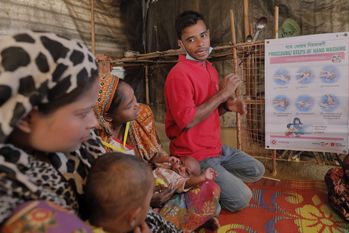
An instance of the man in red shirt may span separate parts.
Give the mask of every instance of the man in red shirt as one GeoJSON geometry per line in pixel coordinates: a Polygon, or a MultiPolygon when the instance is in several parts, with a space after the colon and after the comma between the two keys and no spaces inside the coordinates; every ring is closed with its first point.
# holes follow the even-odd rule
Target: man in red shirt
{"type": "Polygon", "coordinates": [[[220,202],[222,207],[231,211],[236,211],[247,206],[252,196],[252,192],[244,182],[254,182],[262,177],[265,170],[262,163],[245,153],[221,144],[220,139],[220,123],[219,116],[227,111],[235,111],[241,114],[246,114],[246,107],[244,101],[237,99],[233,100],[231,97],[241,82],[238,76],[229,73],[224,79],[225,86],[219,89],[219,77],[217,71],[207,59],[212,49],[210,45],[210,34],[202,15],[193,11],[185,11],[176,18],[176,29],[179,46],[186,51],[186,56],[180,55],[178,63],[173,67],[168,75],[165,85],[165,95],[167,112],[165,121],[166,133],[170,140],[170,149],[171,155],[180,156],[191,156],[199,160],[202,168],[213,167],[218,175],[216,181],[221,186],[221,193],[220,202]]]}

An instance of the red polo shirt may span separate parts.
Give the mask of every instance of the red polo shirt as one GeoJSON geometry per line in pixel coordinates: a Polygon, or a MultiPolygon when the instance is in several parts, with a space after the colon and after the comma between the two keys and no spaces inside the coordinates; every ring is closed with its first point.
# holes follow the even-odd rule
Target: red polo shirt
{"type": "Polygon", "coordinates": [[[170,151],[172,155],[183,156],[191,156],[199,160],[211,157],[215,157],[221,153],[220,132],[220,122],[218,109],[214,110],[208,117],[188,130],[183,129],[193,120],[197,108],[215,94],[218,90],[218,73],[209,61],[200,62],[186,59],[184,55],[180,55],[178,63],[173,67],[168,75],[165,85],[166,114],[165,121],[166,134],[170,140],[170,151]]]}

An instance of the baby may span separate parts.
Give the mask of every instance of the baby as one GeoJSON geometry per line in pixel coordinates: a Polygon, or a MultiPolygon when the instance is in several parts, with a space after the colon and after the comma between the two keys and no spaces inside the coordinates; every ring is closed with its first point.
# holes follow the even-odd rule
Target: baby
{"type": "Polygon", "coordinates": [[[198,185],[207,180],[214,180],[217,174],[213,168],[208,168],[202,172],[200,166],[199,162],[195,159],[191,157],[182,157],[179,159],[173,156],[171,156],[170,162],[168,166],[164,166],[156,168],[153,172],[154,177],[156,182],[156,189],[161,190],[162,188],[166,188],[170,187],[176,190],[177,193],[186,192],[191,188],[198,185]]]}
{"type": "Polygon", "coordinates": [[[112,152],[104,155],[97,159],[92,165],[91,171],[87,179],[86,188],[86,202],[88,215],[90,223],[95,226],[100,227],[107,232],[119,233],[134,232],[149,232],[149,229],[145,222],[146,215],[149,208],[151,198],[153,193],[154,183],[150,167],[144,162],[138,159],[134,156],[127,155],[117,152],[112,152]]]}
{"type": "MultiPolygon", "coordinates": [[[[202,173],[199,162],[195,158],[187,156],[185,157],[177,158],[173,156],[170,156],[169,163],[158,164],[159,167],[152,171],[155,179],[155,188],[156,192],[160,192],[164,189],[168,188],[173,189],[178,193],[186,192],[192,188],[208,180],[214,181],[217,175],[216,171],[212,168],[207,168],[202,173]],[[168,166],[164,165],[167,164],[168,166]]],[[[213,231],[217,230],[219,227],[219,221],[217,217],[212,218],[207,220],[203,227],[208,230],[213,231]]],[[[216,213],[218,215],[220,211],[220,207],[217,206],[216,213]]]]}

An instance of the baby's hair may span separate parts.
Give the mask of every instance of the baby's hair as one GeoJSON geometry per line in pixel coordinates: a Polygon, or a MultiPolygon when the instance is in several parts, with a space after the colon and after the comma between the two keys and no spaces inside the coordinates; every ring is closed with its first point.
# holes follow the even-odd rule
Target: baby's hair
{"type": "Polygon", "coordinates": [[[90,222],[95,225],[101,225],[105,221],[113,219],[117,216],[124,214],[129,210],[134,209],[138,207],[142,207],[146,197],[151,189],[153,182],[153,178],[151,170],[147,163],[131,155],[127,155],[117,152],[110,152],[112,153],[107,153],[97,159],[93,164],[90,172],[88,176],[85,189],[87,210],[90,222]]]}

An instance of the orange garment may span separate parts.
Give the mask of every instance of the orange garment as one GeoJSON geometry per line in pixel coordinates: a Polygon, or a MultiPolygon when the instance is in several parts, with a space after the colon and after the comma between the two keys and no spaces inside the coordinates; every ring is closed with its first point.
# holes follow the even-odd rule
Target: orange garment
{"type": "Polygon", "coordinates": [[[168,156],[167,152],[163,148],[156,133],[156,129],[154,116],[150,107],[144,104],[140,104],[140,110],[137,119],[131,122],[130,127],[129,135],[131,144],[135,146],[136,155],[141,157],[144,161],[152,162],[156,156],[168,156]]]}

